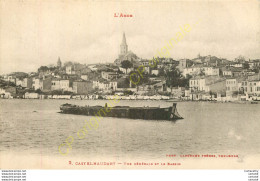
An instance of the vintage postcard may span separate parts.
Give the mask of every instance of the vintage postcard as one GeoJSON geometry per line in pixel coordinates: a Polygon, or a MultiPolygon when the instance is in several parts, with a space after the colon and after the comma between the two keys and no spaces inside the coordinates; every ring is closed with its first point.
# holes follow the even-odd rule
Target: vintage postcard
{"type": "Polygon", "coordinates": [[[226,1],[222,0],[148,1],[98,1],[76,0],[0,0],[0,169],[259,169],[260,165],[260,10],[260,0],[226,1]]]}

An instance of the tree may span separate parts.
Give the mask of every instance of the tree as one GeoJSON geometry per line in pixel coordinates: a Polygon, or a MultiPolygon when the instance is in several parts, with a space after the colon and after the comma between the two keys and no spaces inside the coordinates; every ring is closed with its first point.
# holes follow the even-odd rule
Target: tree
{"type": "Polygon", "coordinates": [[[253,67],[252,71],[256,73],[259,73],[260,68],[255,66],[256,67],[253,67]]]}
{"type": "Polygon", "coordinates": [[[249,69],[249,63],[247,62],[246,61],[243,65],[244,70],[245,69],[249,69]]]}
{"type": "Polygon", "coordinates": [[[41,94],[43,92],[39,89],[38,88],[35,92],[39,94],[41,94]]]}
{"type": "Polygon", "coordinates": [[[132,67],[133,66],[132,62],[129,61],[129,60],[125,60],[121,62],[121,66],[126,69],[126,75],[127,73],[127,69],[132,67]]]}
{"type": "Polygon", "coordinates": [[[38,72],[45,72],[49,70],[50,69],[46,66],[40,66],[42,67],[38,68],[38,72]]]}
{"type": "Polygon", "coordinates": [[[166,71],[165,76],[166,81],[166,85],[169,87],[179,87],[177,86],[183,87],[187,87],[189,84],[189,79],[192,77],[188,76],[186,77],[188,78],[183,77],[179,69],[175,66],[173,67],[172,68],[172,69],[166,71]]]}
{"type": "Polygon", "coordinates": [[[141,75],[140,75],[138,71],[131,71],[129,74],[129,84],[131,81],[132,87],[136,87],[136,86],[138,87],[140,85],[149,83],[149,79],[148,75],[145,74],[141,75]]]}

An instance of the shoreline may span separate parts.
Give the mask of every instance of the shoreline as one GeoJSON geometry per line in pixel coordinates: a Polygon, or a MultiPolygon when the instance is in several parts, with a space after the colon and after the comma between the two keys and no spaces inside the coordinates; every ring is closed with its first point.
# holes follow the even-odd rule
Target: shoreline
{"type": "MultiPolygon", "coordinates": [[[[120,99],[118,100],[131,101],[163,101],[171,103],[172,102],[200,102],[217,103],[224,103],[241,104],[260,104],[260,101],[253,101],[255,100],[249,101],[226,101],[208,100],[190,100],[172,99],[120,99]]],[[[45,99],[39,98],[0,98],[0,100],[69,100],[82,100],[82,101],[86,100],[90,100],[94,101],[94,100],[98,101],[102,100],[106,101],[111,99],[104,99],[106,98],[100,99],[91,99],[73,98],[43,98],[45,99]]]]}

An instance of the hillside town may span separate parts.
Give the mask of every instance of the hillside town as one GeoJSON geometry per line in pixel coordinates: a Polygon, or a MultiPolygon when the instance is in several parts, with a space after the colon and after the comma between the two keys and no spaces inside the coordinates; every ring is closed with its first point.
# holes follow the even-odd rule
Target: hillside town
{"type": "Polygon", "coordinates": [[[152,57],[158,60],[156,66],[151,67],[148,59],[141,58],[128,49],[125,33],[124,32],[120,48],[120,52],[117,59],[112,63],[84,64],[71,61],[67,62],[63,62],[61,58],[58,58],[56,65],[44,66],[39,67],[37,71],[28,73],[20,72],[14,72],[0,77],[0,92],[1,98],[9,99],[13,98],[30,99],[109,99],[110,96],[117,95],[122,99],[150,99],[154,100],[167,99],[193,101],[219,101],[223,102],[236,101],[253,101],[260,100],[260,59],[251,59],[240,56],[233,60],[229,60],[210,55],[205,56],[199,55],[192,59],[181,59],[177,60],[167,57],[152,57]],[[139,83],[134,85],[129,76],[133,73],[137,72],[140,66],[144,67],[143,73],[139,83]]]}

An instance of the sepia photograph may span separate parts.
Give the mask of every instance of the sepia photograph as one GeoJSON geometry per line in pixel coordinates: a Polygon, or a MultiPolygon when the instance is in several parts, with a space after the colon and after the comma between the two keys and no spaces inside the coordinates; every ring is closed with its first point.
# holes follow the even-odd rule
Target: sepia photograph
{"type": "Polygon", "coordinates": [[[14,169],[170,169],[259,169],[260,161],[260,0],[245,0],[231,1],[218,0],[130,1],[45,0],[0,0],[0,169],[14,169]]]}

